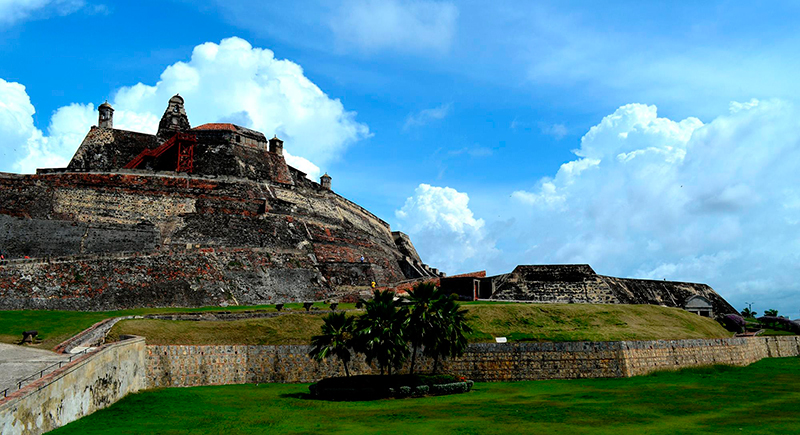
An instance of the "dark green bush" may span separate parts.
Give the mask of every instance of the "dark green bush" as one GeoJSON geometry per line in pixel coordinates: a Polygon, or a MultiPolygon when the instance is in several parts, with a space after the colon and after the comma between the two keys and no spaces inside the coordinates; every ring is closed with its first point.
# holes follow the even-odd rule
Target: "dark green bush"
{"type": "Polygon", "coordinates": [[[359,375],[359,376],[328,378],[308,387],[313,396],[329,400],[371,400],[392,397],[401,398],[413,396],[457,394],[467,392],[471,390],[473,382],[451,375],[399,375],[391,376],[369,375],[359,375]]]}

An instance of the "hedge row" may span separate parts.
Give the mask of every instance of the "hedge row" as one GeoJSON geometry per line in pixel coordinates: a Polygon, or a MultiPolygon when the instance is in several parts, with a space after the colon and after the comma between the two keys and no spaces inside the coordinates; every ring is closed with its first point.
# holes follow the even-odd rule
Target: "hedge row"
{"type": "Polygon", "coordinates": [[[373,400],[387,398],[396,398],[417,397],[431,395],[446,395],[464,393],[470,391],[474,383],[470,380],[441,384],[409,386],[405,386],[382,388],[335,388],[320,386],[320,383],[308,386],[312,396],[326,400],[346,401],[351,400],[373,400]]]}

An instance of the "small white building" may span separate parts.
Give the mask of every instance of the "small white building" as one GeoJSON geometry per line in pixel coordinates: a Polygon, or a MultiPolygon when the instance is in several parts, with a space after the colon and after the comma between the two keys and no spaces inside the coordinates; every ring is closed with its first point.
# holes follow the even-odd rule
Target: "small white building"
{"type": "Polygon", "coordinates": [[[700,295],[696,295],[689,298],[684,305],[684,309],[688,311],[699,315],[705,317],[713,318],[713,308],[711,303],[708,299],[700,295]]]}

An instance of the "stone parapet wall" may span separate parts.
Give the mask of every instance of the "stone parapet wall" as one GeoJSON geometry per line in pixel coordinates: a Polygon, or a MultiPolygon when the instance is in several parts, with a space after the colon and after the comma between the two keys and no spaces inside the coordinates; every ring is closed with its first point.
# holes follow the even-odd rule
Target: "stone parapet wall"
{"type": "MultiPolygon", "coordinates": [[[[629,377],[657,371],[715,364],[746,365],[767,357],[800,356],[800,337],[758,337],[702,340],[615,342],[529,343],[494,343],[472,344],[461,358],[444,361],[441,366],[444,371],[467,377],[476,381],[519,381],[526,380],[629,377]]],[[[147,350],[147,387],[181,387],[222,384],[274,382],[315,382],[325,377],[345,375],[341,362],[334,358],[321,362],[314,361],[307,356],[310,346],[276,346],[214,345],[202,346],[180,345],[148,345],[147,350]]],[[[366,364],[362,355],[356,355],[350,365],[351,374],[378,374],[377,366],[366,364]]],[[[418,356],[417,371],[431,371],[433,361],[418,356]]],[[[408,363],[399,371],[408,372],[408,363]]]]}
{"type": "Polygon", "coordinates": [[[767,351],[766,338],[751,338],[705,339],[625,342],[620,342],[622,358],[625,362],[625,376],[636,376],[666,369],[719,364],[745,366],[769,356],[767,351]]]}
{"type": "Polygon", "coordinates": [[[126,395],[145,388],[145,343],[143,338],[137,337],[120,342],[107,345],[31,383],[4,399],[0,399],[0,432],[4,435],[38,435],[55,429],[114,403],[126,395]]]}

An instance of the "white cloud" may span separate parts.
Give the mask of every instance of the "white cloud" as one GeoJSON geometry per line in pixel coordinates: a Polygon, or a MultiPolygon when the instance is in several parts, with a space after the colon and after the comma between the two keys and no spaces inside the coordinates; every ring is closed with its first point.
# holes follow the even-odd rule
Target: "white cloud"
{"type": "MultiPolygon", "coordinates": [[[[288,161],[314,178],[319,174],[319,165],[327,164],[341,156],[350,144],[370,135],[368,127],[355,120],[356,113],[346,111],[339,100],[330,98],[305,76],[300,66],[290,61],[276,59],[272,51],[253,47],[241,38],[228,38],[219,44],[207,43],[196,46],[189,62],[178,62],[166,68],[156,85],[138,84],[120,89],[113,99],[115,128],[154,133],[170,97],[178,92],[185,98],[187,114],[192,125],[219,121],[236,122],[271,135],[276,134],[284,140],[288,161]]],[[[34,110],[23,86],[11,83],[0,91],[0,103],[8,105],[4,128],[11,137],[21,137],[6,143],[15,143],[16,151],[8,155],[19,171],[30,172],[37,167],[63,166],[70,158],[91,125],[97,122],[93,104],[75,104],[59,109],[53,117],[47,138],[34,128],[32,118],[34,110]]]]}
{"type": "Polygon", "coordinates": [[[449,2],[414,0],[352,0],[344,3],[339,11],[330,21],[330,27],[340,45],[353,46],[364,51],[392,50],[408,52],[427,52],[440,53],[449,50],[456,30],[458,11],[455,5],[449,2]]]}
{"type": "Polygon", "coordinates": [[[405,122],[403,129],[407,131],[412,128],[422,126],[434,121],[443,119],[450,114],[452,107],[452,103],[448,103],[431,109],[425,109],[417,113],[408,115],[405,122]]]}
{"type": "MultiPolygon", "coordinates": [[[[567,135],[568,131],[564,124],[557,123],[557,124],[548,125],[544,124],[540,125],[540,129],[542,133],[548,135],[552,136],[556,138],[556,140],[560,140],[567,135]]],[[[512,128],[516,127],[512,121],[512,128]]]]}
{"type": "Polygon", "coordinates": [[[527,246],[521,248],[529,262],[569,263],[588,262],[602,273],[660,279],[686,280],[709,283],[737,306],[757,296],[764,304],[796,311],[800,307],[781,305],[800,295],[796,281],[800,266],[800,206],[800,171],[796,171],[800,155],[800,110],[792,104],[780,100],[752,101],[745,103],[732,103],[730,112],[704,124],[694,117],[678,121],[658,117],[656,107],[637,104],[622,106],[585,134],[576,153],[578,158],[561,166],[553,178],[542,179],[534,190],[513,192],[510,212],[526,225],[516,225],[512,237],[527,246]]]}
{"type": "Polygon", "coordinates": [[[396,216],[400,221],[400,228],[411,236],[424,261],[431,265],[451,274],[466,271],[473,267],[482,267],[484,261],[495,253],[494,243],[487,238],[484,221],[475,217],[469,207],[469,195],[448,187],[439,187],[421,183],[415,190],[414,196],[407,198],[403,207],[395,212],[396,216]]]}
{"type": "Polygon", "coordinates": [[[11,24],[31,18],[33,14],[48,13],[55,13],[61,15],[67,15],[77,11],[85,6],[84,0],[0,0],[0,24],[11,24]]]}

